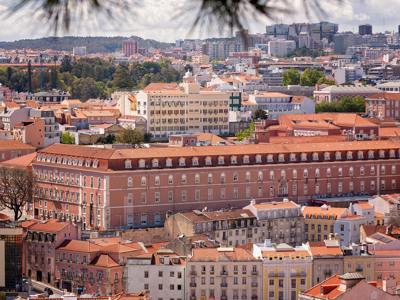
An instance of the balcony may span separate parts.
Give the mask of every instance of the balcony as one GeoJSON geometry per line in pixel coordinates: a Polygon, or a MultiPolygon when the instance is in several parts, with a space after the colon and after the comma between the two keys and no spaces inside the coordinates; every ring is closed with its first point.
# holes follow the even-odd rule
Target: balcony
{"type": "Polygon", "coordinates": [[[190,287],[195,287],[198,285],[194,282],[190,282],[190,287]]]}
{"type": "Polygon", "coordinates": [[[258,275],[258,271],[256,270],[252,270],[252,273],[250,274],[254,275],[258,275]]]}
{"type": "Polygon", "coordinates": [[[220,286],[223,287],[227,287],[228,286],[227,282],[221,282],[220,286]]]}
{"type": "Polygon", "coordinates": [[[256,282],[252,282],[251,285],[253,287],[257,287],[258,285],[258,283],[256,282]]]}
{"type": "Polygon", "coordinates": [[[220,275],[223,276],[227,276],[228,274],[229,273],[225,270],[224,270],[220,272],[220,275]]]}

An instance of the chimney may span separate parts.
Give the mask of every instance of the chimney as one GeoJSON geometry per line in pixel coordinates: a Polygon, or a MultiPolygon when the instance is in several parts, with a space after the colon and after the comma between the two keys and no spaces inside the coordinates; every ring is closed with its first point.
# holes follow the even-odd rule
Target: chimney
{"type": "Polygon", "coordinates": [[[250,205],[255,205],[256,204],[256,200],[254,199],[253,198],[250,202],[250,205]]]}
{"type": "Polygon", "coordinates": [[[340,276],[339,275],[340,283],[339,290],[344,292],[350,289],[357,284],[362,280],[366,279],[365,278],[362,274],[358,273],[346,273],[340,276]]]}

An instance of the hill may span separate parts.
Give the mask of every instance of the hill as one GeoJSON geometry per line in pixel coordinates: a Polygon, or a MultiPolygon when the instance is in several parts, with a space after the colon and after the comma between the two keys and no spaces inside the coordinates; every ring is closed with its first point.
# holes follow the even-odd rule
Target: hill
{"type": "MultiPolygon", "coordinates": [[[[106,53],[113,52],[116,50],[121,49],[123,40],[127,39],[127,37],[118,36],[114,37],[84,37],[66,36],[64,37],[50,37],[34,39],[25,39],[9,42],[0,42],[0,48],[7,49],[44,49],[51,49],[61,51],[72,51],[73,46],[87,46],[87,53],[97,53],[101,52],[106,53]]],[[[149,39],[143,39],[133,35],[131,38],[137,40],[140,48],[158,48],[162,49],[172,45],[168,43],[164,43],[149,39]]]]}

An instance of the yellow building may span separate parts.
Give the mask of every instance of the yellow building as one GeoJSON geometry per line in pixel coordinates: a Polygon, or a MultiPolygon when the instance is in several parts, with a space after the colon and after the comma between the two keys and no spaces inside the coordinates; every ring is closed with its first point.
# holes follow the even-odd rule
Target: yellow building
{"type": "Polygon", "coordinates": [[[137,104],[137,115],[147,118],[147,132],[152,134],[155,139],[167,139],[170,134],[181,134],[203,132],[208,132],[216,134],[227,134],[229,130],[228,124],[229,99],[230,95],[227,93],[201,88],[198,84],[194,82],[193,78],[189,72],[185,75],[183,83],[179,86],[175,84],[167,83],[154,83],[150,84],[142,91],[136,94],[137,104]]]}
{"type": "Polygon", "coordinates": [[[253,255],[257,258],[261,258],[263,261],[263,299],[274,300],[279,300],[283,299],[292,300],[296,300],[300,291],[304,291],[308,289],[312,286],[312,257],[305,247],[292,247],[286,244],[271,244],[267,241],[263,244],[255,244],[253,247],[253,255]]]}
{"type": "Polygon", "coordinates": [[[302,209],[304,220],[304,226],[305,240],[310,242],[319,241],[323,241],[328,239],[330,234],[334,234],[334,225],[337,219],[350,215],[352,213],[346,208],[338,208],[325,205],[319,207],[304,206],[302,209]]]}
{"type": "Polygon", "coordinates": [[[364,255],[345,255],[344,258],[344,273],[352,273],[356,272],[360,273],[364,275],[367,281],[371,281],[375,280],[375,257],[372,255],[362,254],[364,255]]]}

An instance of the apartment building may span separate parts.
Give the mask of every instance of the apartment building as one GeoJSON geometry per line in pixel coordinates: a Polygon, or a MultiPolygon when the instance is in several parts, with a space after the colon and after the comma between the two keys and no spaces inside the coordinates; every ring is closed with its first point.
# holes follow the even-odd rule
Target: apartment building
{"type": "Polygon", "coordinates": [[[85,294],[114,295],[123,292],[123,282],[124,266],[130,256],[143,254],[147,251],[141,243],[135,243],[117,238],[104,238],[102,239],[80,240],[65,240],[61,245],[57,247],[55,255],[56,265],[55,273],[56,275],[56,286],[61,289],[78,294],[85,294]]]}
{"type": "Polygon", "coordinates": [[[338,241],[333,239],[329,239],[322,242],[308,242],[305,246],[312,257],[312,284],[314,285],[321,282],[335,274],[343,274],[343,253],[341,249],[340,245],[338,241]]]}
{"type": "Polygon", "coordinates": [[[368,281],[376,280],[375,271],[375,256],[370,253],[365,245],[357,245],[355,244],[343,249],[344,258],[343,259],[343,272],[346,273],[354,273],[354,272],[362,274],[368,281]]]}
{"type": "Polygon", "coordinates": [[[337,219],[351,215],[350,211],[346,208],[331,207],[327,205],[323,205],[319,207],[304,206],[302,209],[304,220],[304,226],[305,240],[313,242],[326,240],[335,233],[335,224],[337,219]]]}
{"type": "Polygon", "coordinates": [[[3,129],[8,131],[12,131],[16,125],[29,119],[30,108],[28,107],[21,108],[19,107],[7,108],[7,107],[1,112],[0,113],[0,124],[2,125],[3,129]]]}
{"type": "Polygon", "coordinates": [[[400,216],[400,194],[395,193],[393,194],[386,194],[376,195],[370,198],[368,201],[369,204],[372,205],[376,214],[381,214],[383,217],[384,224],[388,224],[392,221],[400,216]]]}
{"type": "MultiPolygon", "coordinates": [[[[336,197],[350,195],[385,193],[396,191],[400,180],[399,144],[394,141],[358,141],[297,144],[272,144],[157,148],[141,149],[103,149],[73,145],[53,145],[39,151],[37,156],[32,162],[32,168],[38,179],[38,193],[30,213],[37,218],[52,218],[80,220],[84,228],[98,228],[102,229],[136,227],[161,226],[167,213],[182,211],[202,210],[206,206],[210,211],[228,207],[244,207],[252,198],[259,202],[275,201],[288,197],[298,203],[317,197],[336,197]]],[[[314,233],[314,241],[327,239],[334,221],[334,215],[330,219],[304,218],[310,227],[306,232],[310,242],[314,233]],[[318,232],[318,226],[317,222],[321,222],[321,233],[318,232]]],[[[331,209],[321,211],[331,214],[331,209]]]]}
{"type": "Polygon", "coordinates": [[[125,283],[124,291],[129,293],[135,291],[144,290],[149,291],[151,298],[155,300],[181,300],[186,299],[187,290],[186,281],[187,276],[186,271],[186,257],[182,257],[173,252],[171,249],[161,248],[154,253],[149,253],[129,257],[125,269],[124,279],[125,283]]]}
{"type": "Polygon", "coordinates": [[[203,90],[194,80],[191,74],[187,73],[181,86],[174,84],[153,83],[149,85],[142,91],[136,94],[135,99],[136,99],[137,115],[145,117],[147,121],[147,132],[153,134],[154,139],[168,139],[168,135],[175,134],[206,132],[218,134],[228,134],[228,115],[230,94],[228,93],[210,90],[203,90]]]}
{"type": "Polygon", "coordinates": [[[260,228],[256,218],[250,210],[244,209],[234,209],[236,210],[216,211],[203,211],[195,210],[191,212],[178,213],[171,216],[165,221],[164,227],[169,236],[173,238],[180,235],[191,236],[199,234],[206,234],[209,238],[217,241],[223,246],[236,246],[245,244],[259,242],[260,228]]]}
{"type": "Polygon", "coordinates": [[[26,221],[21,224],[25,231],[24,254],[24,260],[23,271],[29,278],[52,285],[55,285],[57,281],[56,272],[56,249],[67,239],[76,239],[80,238],[80,231],[77,225],[75,225],[69,222],[60,222],[56,220],[48,220],[43,222],[31,221],[26,221]]]}
{"type": "Polygon", "coordinates": [[[260,203],[257,204],[255,200],[251,200],[251,204],[243,208],[250,211],[256,216],[258,223],[258,235],[259,237],[258,242],[262,242],[266,239],[270,239],[272,243],[285,243],[293,246],[302,244],[304,235],[304,219],[303,219],[300,206],[294,202],[284,198],[282,202],[275,201],[260,203]]]}
{"type": "Polygon", "coordinates": [[[386,92],[384,93],[382,92],[378,94],[371,95],[365,99],[366,109],[366,114],[371,117],[374,117],[380,119],[389,119],[400,120],[400,93],[386,92]]]}
{"type": "Polygon", "coordinates": [[[347,216],[341,217],[336,220],[334,226],[334,232],[337,237],[340,241],[340,246],[348,246],[354,243],[360,243],[360,229],[361,225],[367,224],[367,220],[365,217],[357,215],[349,215],[347,216]]]}
{"type": "Polygon", "coordinates": [[[253,245],[253,255],[257,258],[262,259],[263,263],[263,299],[272,300],[296,300],[300,291],[304,291],[312,286],[312,259],[311,255],[307,250],[305,246],[292,247],[286,244],[273,244],[267,240],[262,244],[257,244],[253,245]]]}
{"type": "Polygon", "coordinates": [[[35,152],[35,148],[30,145],[28,145],[18,141],[8,140],[0,140],[0,161],[6,161],[12,159],[13,159],[35,152]]]}
{"type": "Polygon", "coordinates": [[[360,201],[358,202],[350,205],[349,210],[354,214],[366,218],[366,223],[367,225],[371,225],[375,224],[375,211],[373,206],[366,201],[360,201]]]}
{"type": "Polygon", "coordinates": [[[223,300],[238,299],[264,299],[262,295],[262,278],[260,275],[262,271],[262,261],[256,258],[249,252],[242,248],[194,248],[192,255],[188,260],[187,265],[187,299],[193,300],[198,299],[219,299],[223,300]]]}

